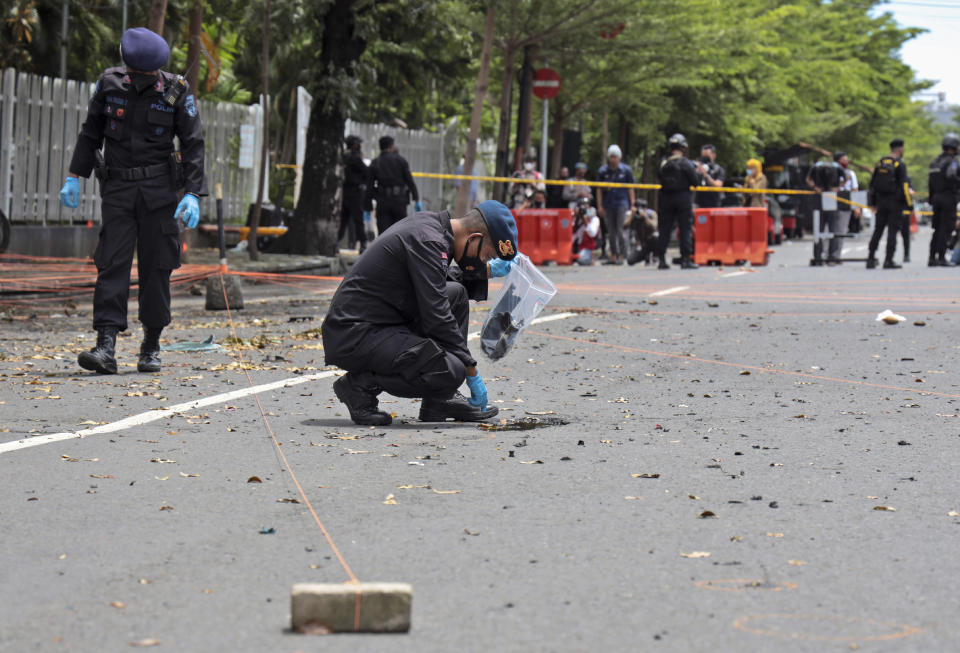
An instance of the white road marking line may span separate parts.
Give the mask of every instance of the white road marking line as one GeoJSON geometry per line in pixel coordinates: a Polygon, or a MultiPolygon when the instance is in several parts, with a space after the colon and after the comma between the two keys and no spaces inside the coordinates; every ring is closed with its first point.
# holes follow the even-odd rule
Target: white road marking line
{"type": "Polygon", "coordinates": [[[868,249],[868,245],[862,245],[852,248],[850,251],[856,252],[861,251],[867,250],[868,249]]]}
{"type": "Polygon", "coordinates": [[[652,293],[648,296],[653,297],[658,297],[662,296],[676,293],[684,291],[689,289],[689,286],[678,286],[675,287],[659,291],[652,293]]]}
{"type": "MultiPolygon", "coordinates": [[[[337,375],[340,371],[325,371],[314,374],[289,378],[273,382],[215,395],[127,417],[118,421],[88,429],[72,432],[66,432],[43,435],[31,438],[12,441],[0,444],[0,454],[32,447],[73,439],[80,439],[90,436],[115,432],[140,426],[207,406],[225,403],[229,401],[259,393],[292,386],[337,375]]],[[[534,319],[530,324],[537,324],[565,319],[575,316],[575,313],[558,313],[534,319]]],[[[479,338],[479,332],[470,334],[469,339],[479,338]]]]}
{"type": "MultiPolygon", "coordinates": [[[[531,325],[539,324],[549,322],[566,319],[575,316],[575,313],[565,312],[567,313],[559,313],[536,318],[530,322],[531,325]]],[[[468,340],[474,340],[480,338],[480,332],[476,331],[468,335],[468,340]]]]}
{"type": "Polygon", "coordinates": [[[74,432],[67,432],[44,435],[0,444],[0,454],[36,446],[72,439],[81,439],[88,436],[109,433],[140,426],[169,417],[207,406],[219,404],[258,393],[292,386],[337,375],[340,371],[325,371],[309,375],[295,377],[202,398],[196,400],[138,414],[107,424],[74,432]]]}
{"type": "Polygon", "coordinates": [[[723,278],[730,278],[745,275],[750,273],[745,270],[741,270],[736,272],[721,274],[720,276],[723,278]]]}

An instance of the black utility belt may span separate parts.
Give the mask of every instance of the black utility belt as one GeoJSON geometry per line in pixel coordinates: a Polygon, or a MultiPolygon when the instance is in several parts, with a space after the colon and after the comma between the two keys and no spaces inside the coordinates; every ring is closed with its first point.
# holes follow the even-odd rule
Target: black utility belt
{"type": "Polygon", "coordinates": [[[137,181],[170,175],[170,167],[168,163],[161,164],[132,168],[126,168],[106,167],[107,178],[112,179],[120,179],[126,181],[137,181]]]}
{"type": "Polygon", "coordinates": [[[404,186],[394,186],[392,187],[378,187],[378,194],[389,197],[399,197],[405,195],[407,192],[407,188],[404,186]]]}

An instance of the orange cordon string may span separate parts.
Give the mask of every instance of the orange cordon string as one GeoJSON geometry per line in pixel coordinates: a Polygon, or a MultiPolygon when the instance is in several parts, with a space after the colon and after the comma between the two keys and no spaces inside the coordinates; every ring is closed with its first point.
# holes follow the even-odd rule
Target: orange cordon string
{"type": "MultiPolygon", "coordinates": [[[[354,630],[359,632],[359,625],[361,605],[361,592],[358,579],[336,545],[305,493],[280,445],[260,400],[259,393],[254,393],[253,396],[266,429],[272,440],[275,447],[301,498],[321,530],[324,537],[352,583],[357,585],[354,621],[354,630]]],[[[234,341],[239,341],[236,326],[233,320],[225,285],[223,271],[217,270],[224,302],[234,341]]],[[[238,350],[238,355],[241,367],[252,389],[254,384],[243,356],[242,350],[238,350]]]]}

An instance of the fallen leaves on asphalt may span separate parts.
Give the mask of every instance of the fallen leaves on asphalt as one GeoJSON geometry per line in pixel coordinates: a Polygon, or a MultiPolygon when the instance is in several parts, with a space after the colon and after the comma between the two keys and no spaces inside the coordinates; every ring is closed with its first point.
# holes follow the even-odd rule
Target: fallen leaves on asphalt
{"type": "Polygon", "coordinates": [[[632,478],[637,478],[656,479],[660,477],[660,473],[636,473],[631,475],[632,478]]]}
{"type": "Polygon", "coordinates": [[[684,553],[682,552],[678,554],[682,557],[693,559],[705,558],[710,557],[711,553],[704,551],[695,551],[688,553],[684,553]]]}

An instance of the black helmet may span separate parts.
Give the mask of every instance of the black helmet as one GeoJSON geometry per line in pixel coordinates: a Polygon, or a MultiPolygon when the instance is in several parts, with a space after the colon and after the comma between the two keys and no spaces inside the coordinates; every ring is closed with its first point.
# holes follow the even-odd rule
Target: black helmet
{"type": "Polygon", "coordinates": [[[960,138],[954,133],[949,133],[944,136],[942,143],[942,147],[944,150],[951,149],[957,150],[960,149],[960,138]]]}
{"type": "Polygon", "coordinates": [[[688,148],[688,144],[686,139],[684,135],[680,133],[675,133],[669,138],[668,145],[672,148],[678,148],[686,150],[688,148]]]}
{"type": "Polygon", "coordinates": [[[355,135],[348,135],[345,139],[345,144],[348,149],[351,149],[355,146],[359,146],[363,141],[359,136],[355,135]]]}

